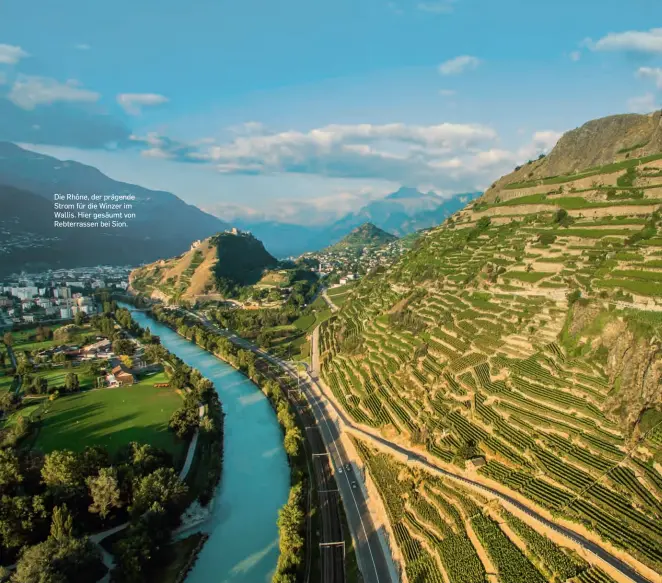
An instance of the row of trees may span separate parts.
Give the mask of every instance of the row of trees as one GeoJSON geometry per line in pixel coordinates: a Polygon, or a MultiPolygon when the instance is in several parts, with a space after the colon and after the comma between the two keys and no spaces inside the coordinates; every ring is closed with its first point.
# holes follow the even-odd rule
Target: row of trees
{"type": "MultiPolygon", "coordinates": [[[[202,347],[228,362],[245,374],[259,386],[270,400],[284,433],[283,438],[284,447],[289,458],[293,484],[288,501],[279,513],[278,523],[280,534],[280,554],[277,569],[273,579],[274,583],[289,583],[298,580],[304,559],[304,534],[306,509],[304,492],[307,486],[305,469],[306,463],[303,447],[303,434],[299,426],[294,412],[280,384],[268,376],[264,362],[259,362],[252,351],[239,348],[229,340],[203,328],[187,314],[166,310],[157,307],[152,311],[155,317],[202,347]]],[[[185,412],[181,410],[174,414],[171,423],[185,431],[188,425],[187,421],[193,423],[193,411],[185,412]]]]}

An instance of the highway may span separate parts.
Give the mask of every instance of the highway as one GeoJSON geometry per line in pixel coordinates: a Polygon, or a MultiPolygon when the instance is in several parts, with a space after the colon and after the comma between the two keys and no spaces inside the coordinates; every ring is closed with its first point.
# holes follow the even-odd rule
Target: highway
{"type": "MultiPolygon", "coordinates": [[[[341,442],[339,429],[330,418],[326,409],[316,396],[311,385],[316,381],[308,375],[301,379],[300,387],[308,402],[329,460],[330,466],[334,471],[335,480],[342,502],[355,546],[356,554],[364,583],[397,583],[398,579],[393,577],[395,571],[390,553],[382,542],[372,520],[365,498],[364,489],[358,483],[361,479],[360,475],[344,469],[345,465],[349,463],[349,458],[341,442]]],[[[280,368],[293,378],[298,378],[298,372],[294,366],[263,351],[248,341],[215,325],[206,318],[194,312],[187,312],[192,316],[201,321],[204,325],[218,334],[226,337],[239,346],[256,354],[280,368]]]]}

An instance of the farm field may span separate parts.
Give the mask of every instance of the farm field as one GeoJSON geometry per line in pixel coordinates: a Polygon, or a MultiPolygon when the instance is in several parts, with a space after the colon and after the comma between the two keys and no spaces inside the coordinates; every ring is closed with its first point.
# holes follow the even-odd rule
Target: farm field
{"type": "Polygon", "coordinates": [[[144,442],[165,449],[173,454],[176,463],[181,461],[187,445],[168,430],[168,421],[174,410],[181,406],[182,398],[172,388],[154,388],[154,383],[167,382],[166,376],[161,373],[147,378],[132,386],[92,390],[60,397],[53,401],[45,403],[41,413],[43,417],[34,446],[45,452],[61,449],[80,451],[86,446],[103,445],[112,453],[132,441],[144,442]]]}
{"type": "MultiPolygon", "coordinates": [[[[613,181],[626,180],[645,194],[635,202],[607,199],[606,175],[594,174],[596,186],[579,191],[570,179],[562,184],[584,202],[557,204],[558,181],[544,194],[540,185],[509,187],[486,195],[422,238],[418,246],[383,274],[363,278],[339,312],[320,327],[321,375],[337,401],[355,423],[378,429],[388,439],[427,451],[441,465],[464,471],[467,459],[483,458],[486,463],[474,471],[481,480],[496,481],[548,511],[589,529],[595,537],[626,551],[635,560],[662,574],[662,417],[644,411],[660,407],[654,396],[662,375],[658,344],[662,333],[662,282],[657,241],[662,234],[661,205],[638,176],[646,172],[647,160],[610,170],[613,181]],[[651,381],[644,380],[636,371],[651,361],[651,381]],[[570,206],[580,210],[576,216],[569,213],[570,206]],[[507,207],[507,219],[497,212],[507,207]]],[[[577,581],[602,580],[589,574],[577,581]]],[[[482,535],[489,538],[492,527],[488,525],[482,535]]]]}

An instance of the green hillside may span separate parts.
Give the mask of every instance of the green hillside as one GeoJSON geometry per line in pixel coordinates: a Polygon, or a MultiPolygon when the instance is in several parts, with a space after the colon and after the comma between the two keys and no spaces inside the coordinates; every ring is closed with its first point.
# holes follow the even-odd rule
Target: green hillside
{"type": "Polygon", "coordinates": [[[378,247],[394,241],[398,239],[396,236],[383,230],[368,222],[354,229],[340,241],[327,249],[327,251],[352,250],[358,250],[367,247],[378,247]]]}
{"type": "MultiPolygon", "coordinates": [[[[488,463],[477,470],[478,479],[496,481],[556,515],[584,526],[658,573],[662,571],[662,208],[662,155],[650,154],[591,168],[590,161],[573,160],[573,174],[514,183],[522,170],[497,182],[484,196],[420,238],[412,250],[390,269],[364,278],[337,315],[322,325],[320,345],[322,377],[339,403],[356,423],[376,428],[389,439],[425,450],[440,465],[464,469],[466,459],[482,455],[488,463]]],[[[444,562],[443,547],[450,535],[421,525],[432,523],[427,502],[446,486],[422,477],[429,492],[417,507],[409,494],[405,515],[396,513],[395,485],[385,485],[385,505],[399,519],[396,535],[411,577],[429,549],[437,549],[447,571],[453,567],[444,562]],[[427,542],[408,558],[406,548],[421,547],[422,536],[427,542]]],[[[492,541],[493,523],[474,524],[474,531],[492,541]]],[[[374,472],[387,472],[375,465],[380,456],[364,450],[363,455],[374,472]]],[[[484,581],[484,574],[476,562],[475,573],[462,581],[484,581]]],[[[567,160],[567,152],[555,151],[553,160],[567,160]]],[[[574,139],[572,152],[582,151],[574,139]]]]}

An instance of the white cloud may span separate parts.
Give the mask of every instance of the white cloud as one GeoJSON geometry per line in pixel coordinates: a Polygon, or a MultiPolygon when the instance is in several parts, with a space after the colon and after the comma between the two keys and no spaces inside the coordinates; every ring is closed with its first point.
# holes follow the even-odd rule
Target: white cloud
{"type": "Polygon", "coordinates": [[[439,90],[439,95],[443,97],[451,97],[457,94],[455,90],[447,89],[441,89],[443,90],[439,90]]]}
{"type": "Polygon", "coordinates": [[[644,67],[640,67],[636,73],[639,78],[648,79],[652,80],[656,85],[657,89],[662,89],[662,68],[644,67]]]}
{"type": "MultiPolygon", "coordinates": [[[[215,166],[218,172],[229,175],[305,175],[332,179],[378,181],[391,184],[428,185],[427,190],[446,193],[474,190],[492,182],[518,165],[549,151],[561,136],[562,132],[543,130],[522,137],[523,145],[510,149],[500,146],[498,136],[492,128],[478,124],[442,124],[426,126],[393,123],[385,124],[330,125],[306,131],[292,130],[281,132],[271,132],[263,126],[253,126],[260,133],[231,135],[228,142],[211,145],[203,143],[182,143],[154,133],[131,138],[145,147],[144,155],[188,162],[206,163],[215,166]]],[[[305,208],[328,216],[340,208],[340,199],[324,198],[305,208]]],[[[355,204],[346,189],[336,192],[349,205],[355,204]]],[[[283,216],[295,212],[286,209],[297,206],[283,199],[283,216]]]]}
{"type": "Polygon", "coordinates": [[[100,97],[99,93],[82,88],[79,82],[72,79],[63,83],[51,78],[45,77],[25,75],[19,75],[13,85],[8,97],[13,103],[25,110],[31,110],[38,106],[58,102],[96,102],[100,97]]]}
{"type": "Polygon", "coordinates": [[[463,73],[464,71],[476,69],[482,61],[474,56],[466,55],[462,55],[446,61],[439,66],[439,72],[443,75],[453,75],[463,73]]]}
{"type": "Polygon", "coordinates": [[[74,49],[82,51],[86,51],[91,49],[91,47],[89,44],[83,43],[79,43],[74,45],[74,49]]]}
{"type": "Polygon", "coordinates": [[[552,149],[563,135],[564,132],[560,132],[551,130],[544,130],[542,131],[538,131],[533,134],[533,143],[547,150],[548,151],[552,149]]]}
{"type": "Polygon", "coordinates": [[[453,12],[455,0],[437,0],[433,1],[419,2],[417,5],[417,9],[426,12],[430,13],[443,14],[447,14],[453,12]]]}
{"type": "Polygon", "coordinates": [[[593,50],[600,51],[625,51],[647,53],[662,53],[662,28],[654,28],[647,31],[628,31],[620,33],[610,33],[595,42],[588,39],[584,43],[593,50]]]}
{"type": "Polygon", "coordinates": [[[628,100],[627,105],[629,112],[644,114],[657,110],[659,106],[657,105],[655,97],[653,93],[649,92],[641,96],[634,97],[628,100]]]}
{"type": "Polygon", "coordinates": [[[574,62],[576,62],[580,60],[581,58],[581,52],[577,50],[570,53],[570,59],[574,62]]]}
{"type": "Polygon", "coordinates": [[[159,105],[169,102],[168,98],[162,95],[150,93],[136,94],[127,93],[117,95],[117,103],[130,115],[138,115],[142,112],[142,108],[159,105]]]}
{"type": "Polygon", "coordinates": [[[17,46],[5,44],[0,44],[0,63],[5,64],[14,65],[21,59],[29,56],[27,52],[23,50],[20,46],[17,46]]]}

